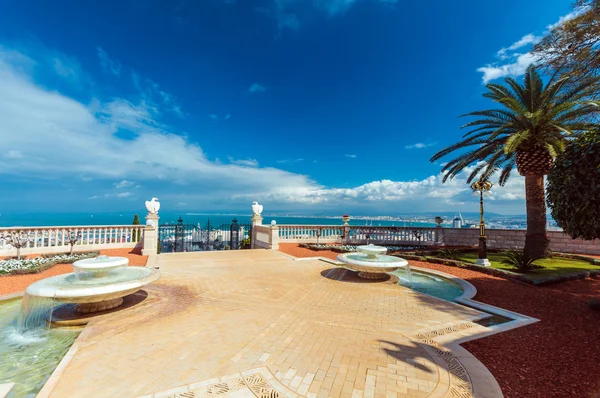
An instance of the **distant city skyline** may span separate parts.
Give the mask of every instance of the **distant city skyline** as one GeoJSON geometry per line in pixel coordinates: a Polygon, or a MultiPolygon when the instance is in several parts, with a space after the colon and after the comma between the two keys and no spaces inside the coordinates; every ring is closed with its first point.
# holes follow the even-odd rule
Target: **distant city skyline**
{"type": "MultiPolygon", "coordinates": [[[[5,1],[0,19],[0,176],[4,194],[0,196],[0,214],[20,214],[44,210],[94,212],[138,210],[144,201],[156,196],[172,212],[244,209],[255,199],[274,211],[379,214],[477,210],[477,204],[466,182],[466,172],[442,185],[441,164],[429,164],[431,154],[461,138],[459,114],[491,106],[481,95],[485,84],[508,76],[519,77],[534,59],[529,51],[550,26],[571,17],[571,2],[499,0],[461,5],[439,0],[424,4],[387,0],[247,0],[210,0],[199,2],[93,2],[63,1],[59,5],[38,0],[5,1]]],[[[524,181],[516,172],[505,187],[496,187],[486,201],[486,210],[504,214],[524,214],[524,181]]]]}

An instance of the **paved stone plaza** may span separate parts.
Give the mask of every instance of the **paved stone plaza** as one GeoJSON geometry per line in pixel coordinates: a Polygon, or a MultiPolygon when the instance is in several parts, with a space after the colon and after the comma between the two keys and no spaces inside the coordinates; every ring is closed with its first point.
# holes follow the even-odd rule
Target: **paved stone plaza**
{"type": "Polygon", "coordinates": [[[75,347],[40,395],[55,397],[153,397],[202,397],[206,396],[265,397],[305,396],[310,397],[486,397],[501,396],[496,382],[488,371],[471,355],[452,341],[482,332],[485,328],[472,322],[486,315],[478,311],[421,294],[397,285],[393,279],[385,282],[370,282],[359,279],[354,273],[319,260],[297,261],[279,252],[263,250],[164,254],[158,257],[162,279],[145,289],[148,297],[137,305],[93,321],[80,336],[75,347]]]}

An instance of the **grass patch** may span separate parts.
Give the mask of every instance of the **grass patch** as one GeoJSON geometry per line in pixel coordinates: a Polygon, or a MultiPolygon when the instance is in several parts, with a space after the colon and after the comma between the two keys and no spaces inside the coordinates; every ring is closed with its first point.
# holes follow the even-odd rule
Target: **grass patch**
{"type": "MultiPolygon", "coordinates": [[[[600,270],[599,266],[582,260],[559,257],[535,260],[534,264],[543,267],[524,274],[531,279],[541,279],[558,276],[564,276],[589,271],[596,271],[600,270]]],[[[488,253],[488,258],[491,264],[492,268],[515,272],[515,268],[503,262],[506,256],[501,253],[488,253]]],[[[458,256],[458,260],[474,264],[478,257],[477,252],[462,253],[458,256]]]]}

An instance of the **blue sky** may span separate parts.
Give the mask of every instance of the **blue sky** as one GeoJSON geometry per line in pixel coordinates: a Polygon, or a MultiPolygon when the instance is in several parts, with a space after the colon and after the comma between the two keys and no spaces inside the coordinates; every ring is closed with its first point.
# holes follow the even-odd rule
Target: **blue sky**
{"type": "MultiPolygon", "coordinates": [[[[533,58],[528,52],[549,26],[569,17],[571,1],[530,0],[447,1],[411,2],[399,0],[207,0],[201,1],[123,1],[91,2],[69,1],[5,1],[0,16],[0,178],[2,189],[0,213],[45,211],[114,211],[138,209],[152,196],[160,197],[163,209],[207,211],[246,210],[254,199],[262,202],[270,211],[382,214],[434,211],[473,210],[476,205],[463,176],[442,186],[439,164],[429,164],[430,155],[461,137],[459,114],[490,106],[481,96],[484,81],[496,81],[505,76],[520,76],[533,58]]],[[[507,214],[524,214],[524,182],[517,176],[506,187],[493,190],[489,210],[507,214]]]]}

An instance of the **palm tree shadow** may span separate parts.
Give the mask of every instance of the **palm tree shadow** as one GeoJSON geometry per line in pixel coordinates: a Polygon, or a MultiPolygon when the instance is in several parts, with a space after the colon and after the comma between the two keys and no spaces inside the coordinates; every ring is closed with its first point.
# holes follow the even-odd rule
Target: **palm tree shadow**
{"type": "Polygon", "coordinates": [[[435,368],[433,369],[416,361],[416,360],[420,358],[428,361],[433,362],[431,358],[423,348],[413,343],[415,345],[409,345],[397,343],[385,340],[378,340],[379,342],[391,345],[394,348],[383,348],[383,352],[399,361],[406,363],[422,371],[429,373],[435,373],[435,368]]]}

